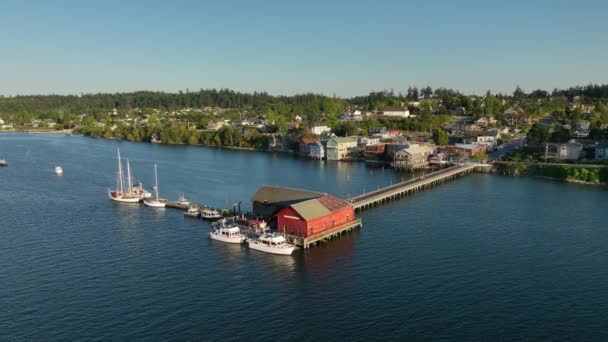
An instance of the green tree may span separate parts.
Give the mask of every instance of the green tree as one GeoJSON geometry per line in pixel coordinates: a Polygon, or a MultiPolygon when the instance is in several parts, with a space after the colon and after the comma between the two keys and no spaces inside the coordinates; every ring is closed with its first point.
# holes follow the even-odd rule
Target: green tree
{"type": "Polygon", "coordinates": [[[449,141],[448,134],[442,129],[435,129],[433,133],[433,138],[436,144],[441,146],[446,145],[448,145],[448,139],[449,141]]]}

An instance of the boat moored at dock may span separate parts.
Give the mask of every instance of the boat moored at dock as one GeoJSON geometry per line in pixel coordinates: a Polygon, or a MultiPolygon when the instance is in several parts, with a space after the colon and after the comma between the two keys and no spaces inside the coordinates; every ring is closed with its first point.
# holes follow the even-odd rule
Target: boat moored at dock
{"type": "Polygon", "coordinates": [[[245,235],[241,233],[240,228],[234,224],[230,223],[222,222],[221,224],[213,228],[209,235],[211,239],[223,242],[230,243],[239,244],[243,243],[247,239],[245,235]]]}
{"type": "Polygon", "coordinates": [[[158,178],[157,173],[157,166],[155,163],[154,167],[155,175],[155,187],[154,185],[155,196],[144,200],[144,204],[149,207],[158,208],[164,208],[166,204],[167,201],[159,198],[158,178]]]}
{"type": "Polygon", "coordinates": [[[222,217],[221,213],[217,210],[205,207],[200,210],[201,219],[203,220],[207,220],[211,221],[219,219],[222,217]]]}
{"type": "Polygon", "coordinates": [[[294,249],[295,249],[295,245],[288,243],[285,238],[281,235],[274,233],[265,233],[256,238],[252,238],[247,240],[249,248],[263,252],[280,255],[291,255],[294,249]]]}
{"type": "MultiPolygon", "coordinates": [[[[141,199],[141,194],[134,190],[131,179],[131,174],[130,165],[127,159],[127,174],[126,185],[123,172],[122,162],[119,149],[117,149],[118,168],[117,173],[116,187],[114,191],[108,189],[108,197],[112,200],[117,202],[126,203],[139,203],[141,199]]],[[[140,186],[141,191],[144,192],[143,187],[140,186]]]]}
{"type": "Polygon", "coordinates": [[[200,214],[199,210],[197,207],[191,206],[187,208],[188,209],[184,212],[184,216],[198,218],[198,217],[200,214]]]}

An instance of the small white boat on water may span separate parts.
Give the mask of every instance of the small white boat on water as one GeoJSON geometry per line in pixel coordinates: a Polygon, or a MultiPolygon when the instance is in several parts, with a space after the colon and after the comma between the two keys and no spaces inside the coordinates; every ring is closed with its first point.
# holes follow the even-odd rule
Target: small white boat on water
{"type": "Polygon", "coordinates": [[[282,235],[274,233],[266,233],[256,238],[247,240],[249,248],[260,251],[273,254],[284,255],[291,255],[294,249],[295,249],[295,245],[289,244],[282,235]]]}
{"type": "Polygon", "coordinates": [[[199,210],[197,207],[191,206],[193,207],[188,207],[188,209],[184,212],[184,216],[190,217],[194,217],[197,218],[200,214],[199,210]]]}
{"type": "Polygon", "coordinates": [[[63,170],[62,167],[58,166],[56,166],[54,170],[55,174],[57,175],[61,175],[63,174],[63,170]]]}
{"type": "Polygon", "coordinates": [[[204,208],[200,210],[201,218],[203,220],[216,220],[222,218],[221,213],[217,210],[209,208],[204,208]]]}
{"type": "Polygon", "coordinates": [[[0,167],[6,167],[8,166],[8,162],[4,159],[0,158],[0,167]]]}
{"type": "Polygon", "coordinates": [[[211,239],[223,242],[229,243],[242,244],[246,239],[246,235],[242,234],[239,227],[233,224],[227,224],[223,223],[217,227],[213,228],[209,235],[211,239]]]}
{"type": "Polygon", "coordinates": [[[151,198],[148,198],[144,200],[144,204],[147,206],[157,208],[164,208],[166,204],[166,200],[160,199],[159,196],[158,182],[157,171],[157,166],[155,163],[154,167],[155,173],[155,187],[154,185],[155,196],[151,198]]]}
{"type": "Polygon", "coordinates": [[[184,196],[182,192],[179,197],[177,202],[181,205],[185,206],[189,206],[190,205],[190,201],[186,198],[184,196]]]}

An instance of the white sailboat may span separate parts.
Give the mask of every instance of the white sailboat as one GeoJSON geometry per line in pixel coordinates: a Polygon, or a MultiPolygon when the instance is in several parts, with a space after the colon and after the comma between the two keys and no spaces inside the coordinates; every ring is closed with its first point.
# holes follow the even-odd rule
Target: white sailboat
{"type": "Polygon", "coordinates": [[[155,187],[154,185],[155,196],[152,198],[148,198],[143,201],[146,206],[158,208],[164,208],[166,203],[166,201],[160,199],[159,196],[158,180],[157,173],[157,166],[155,163],[154,167],[155,173],[155,187]]]}
{"type": "Polygon", "coordinates": [[[127,189],[125,189],[125,183],[123,171],[121,158],[119,149],[117,149],[118,166],[117,175],[117,180],[115,192],[108,189],[108,197],[112,200],[117,202],[128,203],[137,203],[140,201],[140,197],[132,192],[132,189],[129,163],[127,163],[127,169],[128,177],[127,181],[128,185],[127,189]]]}

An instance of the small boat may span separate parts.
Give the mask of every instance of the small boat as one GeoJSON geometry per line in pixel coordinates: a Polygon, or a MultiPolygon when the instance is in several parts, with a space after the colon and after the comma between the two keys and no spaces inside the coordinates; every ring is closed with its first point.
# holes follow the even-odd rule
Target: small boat
{"type": "Polygon", "coordinates": [[[0,167],[6,167],[8,166],[8,162],[4,159],[0,159],[0,167]]]}
{"type": "Polygon", "coordinates": [[[219,227],[213,228],[209,235],[210,238],[215,240],[224,242],[229,243],[241,244],[246,240],[246,236],[240,232],[240,228],[233,224],[227,224],[224,221],[219,227]]]}
{"type": "Polygon", "coordinates": [[[221,213],[217,210],[206,207],[200,210],[201,218],[201,219],[206,220],[214,220],[219,219],[222,217],[221,213]]]}
{"type": "Polygon", "coordinates": [[[149,192],[145,190],[142,183],[133,184],[131,192],[139,196],[140,200],[144,200],[152,197],[152,193],[149,192]]]}
{"type": "Polygon", "coordinates": [[[63,174],[63,169],[59,166],[56,166],[54,172],[56,173],[54,174],[61,175],[63,174]]]}
{"type": "Polygon", "coordinates": [[[199,210],[197,207],[191,206],[193,207],[188,207],[188,209],[184,212],[184,216],[190,217],[194,217],[197,218],[200,214],[199,210]]]}
{"type": "Polygon", "coordinates": [[[155,163],[154,167],[155,171],[155,184],[154,188],[155,192],[155,196],[152,198],[148,198],[144,200],[144,204],[147,206],[157,208],[164,208],[166,204],[166,200],[163,200],[159,198],[158,184],[157,169],[157,165],[155,163]]]}
{"type": "Polygon", "coordinates": [[[181,193],[178,199],[177,203],[184,206],[188,206],[190,205],[190,201],[185,198],[183,194],[184,193],[181,193]]]}
{"type": "Polygon", "coordinates": [[[117,202],[128,203],[140,203],[140,196],[132,192],[131,176],[129,163],[127,161],[127,179],[126,190],[125,187],[125,183],[122,165],[122,162],[119,149],[117,149],[118,166],[116,187],[115,191],[108,190],[108,197],[112,200],[117,202]]]}
{"type": "Polygon", "coordinates": [[[260,251],[273,254],[284,255],[291,255],[294,249],[295,249],[295,245],[289,244],[282,235],[274,233],[265,233],[256,238],[246,240],[248,241],[249,248],[260,251]]]}

